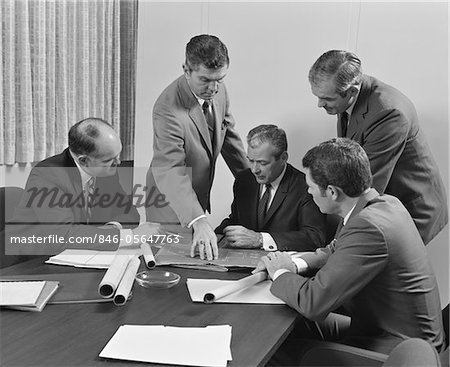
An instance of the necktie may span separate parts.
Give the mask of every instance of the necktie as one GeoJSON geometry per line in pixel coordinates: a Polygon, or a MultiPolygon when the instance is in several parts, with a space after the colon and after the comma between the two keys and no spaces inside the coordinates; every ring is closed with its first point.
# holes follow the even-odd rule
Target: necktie
{"type": "Polygon", "coordinates": [[[343,112],[341,115],[341,117],[340,121],[341,125],[342,137],[346,137],[347,133],[348,119],[348,114],[347,112],[343,112]]]}
{"type": "Polygon", "coordinates": [[[258,205],[258,225],[260,229],[262,228],[266,213],[269,206],[270,195],[271,191],[271,184],[266,184],[265,187],[265,191],[263,195],[260,199],[258,205]]]}
{"type": "Polygon", "coordinates": [[[212,107],[211,101],[209,101],[205,100],[202,106],[203,112],[204,113],[211,139],[212,143],[214,139],[214,130],[215,120],[213,112],[212,107]]]}
{"type": "Polygon", "coordinates": [[[86,220],[88,224],[91,221],[92,215],[92,210],[94,198],[95,184],[95,177],[91,177],[87,182],[85,186],[85,190],[86,208],[86,220]]]}

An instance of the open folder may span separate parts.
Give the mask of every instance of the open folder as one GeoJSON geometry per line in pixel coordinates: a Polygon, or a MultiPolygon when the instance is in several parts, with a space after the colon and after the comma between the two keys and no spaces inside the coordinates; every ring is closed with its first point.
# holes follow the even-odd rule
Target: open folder
{"type": "Polygon", "coordinates": [[[259,272],[238,280],[199,279],[188,278],[186,283],[189,291],[190,296],[193,302],[216,303],[242,303],[265,304],[285,304],[283,301],[271,294],[270,289],[272,282],[268,280],[266,272],[259,272]]]}

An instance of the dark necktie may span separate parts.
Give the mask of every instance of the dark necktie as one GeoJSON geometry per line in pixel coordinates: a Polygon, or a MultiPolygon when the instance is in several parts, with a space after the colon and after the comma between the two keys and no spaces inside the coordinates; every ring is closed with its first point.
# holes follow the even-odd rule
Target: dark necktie
{"type": "Polygon", "coordinates": [[[263,195],[260,199],[258,205],[258,226],[260,229],[262,228],[266,213],[268,209],[269,205],[270,196],[271,188],[271,184],[266,184],[265,187],[265,191],[263,195]]]}
{"type": "Polygon", "coordinates": [[[205,100],[202,106],[203,111],[210,135],[211,139],[212,143],[214,139],[214,130],[215,122],[211,101],[209,101],[205,100]]]}
{"type": "Polygon", "coordinates": [[[86,207],[85,206],[86,212],[86,220],[88,224],[91,220],[92,216],[92,210],[94,198],[95,184],[95,177],[91,177],[87,182],[85,187],[85,191],[86,207]]]}
{"type": "Polygon", "coordinates": [[[347,133],[348,121],[348,114],[347,112],[343,112],[341,115],[341,117],[340,121],[341,125],[342,137],[346,137],[347,133]]]}

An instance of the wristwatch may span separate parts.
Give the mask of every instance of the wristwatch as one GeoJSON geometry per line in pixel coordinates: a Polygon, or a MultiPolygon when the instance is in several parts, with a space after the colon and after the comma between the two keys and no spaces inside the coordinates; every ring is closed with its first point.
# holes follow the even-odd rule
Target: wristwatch
{"type": "Polygon", "coordinates": [[[263,238],[262,233],[258,232],[258,244],[259,246],[257,247],[264,250],[263,238]]]}

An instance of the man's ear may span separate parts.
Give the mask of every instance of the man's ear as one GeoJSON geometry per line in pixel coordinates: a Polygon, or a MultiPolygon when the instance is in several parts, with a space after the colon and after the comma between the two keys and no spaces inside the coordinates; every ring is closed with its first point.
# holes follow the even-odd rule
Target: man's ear
{"type": "Polygon", "coordinates": [[[190,77],[190,74],[191,72],[189,68],[186,64],[183,64],[182,66],[184,74],[186,77],[190,77]]]}
{"type": "Polygon", "coordinates": [[[81,155],[77,157],[78,161],[80,165],[86,167],[88,163],[88,157],[85,155],[81,155]]]}
{"type": "Polygon", "coordinates": [[[333,185],[328,185],[326,190],[331,199],[335,201],[338,201],[342,199],[344,194],[341,188],[337,186],[333,185]]]}
{"type": "Polygon", "coordinates": [[[280,158],[285,162],[287,162],[288,158],[288,153],[289,152],[285,151],[281,153],[280,158]]]}

